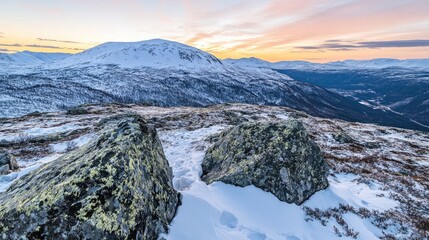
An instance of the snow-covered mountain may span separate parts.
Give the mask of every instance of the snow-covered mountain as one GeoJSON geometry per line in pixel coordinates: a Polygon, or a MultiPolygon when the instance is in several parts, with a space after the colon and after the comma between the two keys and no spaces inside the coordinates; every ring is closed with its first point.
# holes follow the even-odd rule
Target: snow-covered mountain
{"type": "Polygon", "coordinates": [[[275,69],[290,69],[290,68],[294,69],[298,69],[317,68],[322,68],[324,67],[323,64],[309,62],[307,61],[279,61],[271,64],[270,68],[275,69]]]}
{"type": "Polygon", "coordinates": [[[347,60],[328,63],[329,66],[336,67],[334,66],[353,68],[360,68],[377,69],[393,67],[408,68],[416,68],[429,69],[429,59],[408,59],[404,60],[384,58],[378,58],[380,59],[364,60],[347,60]]]}
{"type": "Polygon", "coordinates": [[[230,65],[245,67],[256,67],[260,68],[281,69],[314,69],[321,70],[342,69],[340,70],[349,69],[379,69],[396,67],[397,68],[425,69],[429,69],[429,59],[408,59],[404,60],[383,58],[368,60],[349,60],[339,61],[324,63],[316,63],[305,61],[286,61],[274,62],[272,63],[261,59],[255,58],[242,58],[240,59],[225,59],[224,62],[230,65]]]}
{"type": "Polygon", "coordinates": [[[105,43],[78,54],[72,56],[54,64],[54,67],[70,67],[106,64],[113,64],[125,68],[149,67],[154,68],[169,68],[193,70],[214,70],[219,71],[224,69],[223,63],[214,56],[210,54],[193,47],[176,42],[159,39],[136,42],[111,42],[105,43]]]}
{"type": "Polygon", "coordinates": [[[272,64],[272,63],[258,58],[252,57],[248,58],[232,59],[230,58],[224,59],[223,62],[229,65],[241,67],[261,67],[270,68],[272,64]]]}
{"type": "Polygon", "coordinates": [[[258,58],[252,57],[248,58],[232,59],[230,58],[224,59],[223,62],[228,65],[238,67],[253,68],[257,68],[280,69],[286,69],[291,68],[295,69],[308,68],[321,67],[322,64],[308,62],[306,61],[287,61],[271,62],[263,60],[258,58]]]}
{"type": "Polygon", "coordinates": [[[26,66],[32,66],[41,65],[45,63],[50,63],[56,61],[58,61],[70,56],[72,54],[62,53],[44,53],[40,52],[22,51],[24,52],[19,52],[11,54],[0,53],[0,66],[6,66],[8,65],[17,66],[21,65],[26,66]]]}
{"type": "Polygon", "coordinates": [[[400,127],[427,130],[426,127],[420,125],[407,118],[392,112],[370,108],[353,100],[314,85],[298,82],[285,75],[269,69],[255,68],[244,68],[225,64],[212,55],[195,48],[176,42],[157,39],[132,43],[106,43],[56,62],[25,70],[0,72],[0,117],[13,117],[37,111],[56,111],[88,103],[106,103],[113,102],[147,104],[165,106],[204,106],[222,103],[249,103],[261,105],[270,105],[287,106],[316,116],[343,119],[352,121],[371,122],[400,127]]]}

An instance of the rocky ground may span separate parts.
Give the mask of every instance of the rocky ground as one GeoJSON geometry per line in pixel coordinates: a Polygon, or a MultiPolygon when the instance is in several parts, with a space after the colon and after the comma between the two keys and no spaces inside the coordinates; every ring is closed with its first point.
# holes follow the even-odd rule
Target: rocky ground
{"type": "Polygon", "coordinates": [[[317,239],[323,237],[328,239],[341,238],[376,239],[423,239],[429,237],[429,176],[429,133],[368,124],[354,123],[337,120],[318,118],[283,107],[273,107],[237,104],[220,105],[206,108],[179,107],[167,108],[147,106],[110,104],[82,106],[65,112],[47,113],[35,113],[18,118],[0,120],[0,151],[14,155],[21,169],[0,177],[0,191],[4,191],[17,179],[46,163],[52,161],[98,137],[106,118],[125,113],[136,113],[144,117],[149,124],[158,130],[165,154],[173,171],[173,187],[183,195],[183,202],[170,226],[170,234],[163,236],[168,239],[199,239],[199,235],[208,239],[317,239]],[[329,187],[317,193],[300,206],[281,202],[276,198],[251,186],[242,188],[216,182],[208,185],[201,181],[202,170],[201,166],[206,150],[213,145],[212,138],[222,131],[245,122],[283,122],[290,117],[296,118],[303,123],[310,137],[320,148],[329,168],[329,187]],[[240,200],[239,206],[233,204],[240,200]]]}

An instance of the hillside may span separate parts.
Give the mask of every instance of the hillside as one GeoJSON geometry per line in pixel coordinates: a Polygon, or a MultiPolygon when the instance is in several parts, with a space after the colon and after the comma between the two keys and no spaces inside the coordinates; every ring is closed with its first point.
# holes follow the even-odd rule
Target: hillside
{"type": "MultiPolygon", "coordinates": [[[[330,119],[316,118],[288,108],[237,104],[220,105],[207,108],[178,107],[170,108],[112,104],[103,106],[95,105],[80,107],[68,112],[49,113],[1,120],[0,139],[0,151],[15,155],[21,170],[0,177],[0,191],[5,191],[13,182],[32,178],[25,178],[30,171],[47,175],[56,168],[47,168],[43,164],[51,162],[49,166],[62,165],[63,156],[77,154],[96,147],[108,148],[109,144],[90,143],[104,133],[99,131],[105,123],[130,114],[143,116],[149,125],[157,129],[164,153],[173,174],[172,185],[182,196],[182,201],[165,237],[172,240],[187,239],[313,239],[424,239],[428,237],[427,222],[428,216],[428,167],[429,137],[427,133],[369,124],[353,123],[330,119]],[[208,148],[212,146],[221,132],[243,123],[281,123],[293,117],[303,123],[309,135],[319,146],[329,167],[329,187],[317,192],[300,206],[281,201],[272,194],[253,186],[239,187],[221,182],[207,184],[201,180],[202,162],[208,148]]],[[[131,128],[113,135],[115,154],[121,147],[131,148],[129,143],[120,143],[120,136],[135,130],[131,128]]],[[[79,171],[74,172],[57,170],[70,177],[84,175],[79,171]]],[[[93,159],[90,151],[83,159],[93,159]]],[[[89,164],[83,164],[79,169],[89,168],[89,164]]],[[[51,177],[42,179],[48,182],[51,177]]],[[[141,138],[131,138],[135,141],[141,138]]]]}

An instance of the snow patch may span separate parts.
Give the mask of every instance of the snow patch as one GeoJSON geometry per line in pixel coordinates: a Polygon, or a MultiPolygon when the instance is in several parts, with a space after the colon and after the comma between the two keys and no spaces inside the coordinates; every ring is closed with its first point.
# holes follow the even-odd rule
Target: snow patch
{"type": "Polygon", "coordinates": [[[96,134],[87,134],[79,137],[70,141],[66,141],[58,143],[50,144],[50,146],[53,152],[58,153],[63,153],[67,151],[67,150],[71,148],[71,146],[76,147],[80,147],[84,145],[93,139],[94,139],[95,135],[96,134]]]}
{"type": "MultiPolygon", "coordinates": [[[[324,227],[319,221],[306,221],[307,216],[302,206],[325,209],[337,207],[341,204],[349,204],[355,207],[364,207],[369,209],[384,210],[397,206],[397,202],[385,197],[379,197],[382,192],[388,197],[388,192],[381,191],[375,182],[368,185],[356,182],[357,176],[352,174],[339,174],[329,178],[330,187],[315,194],[301,206],[286,203],[279,200],[273,195],[253,186],[238,187],[218,182],[208,185],[200,180],[202,160],[209,143],[203,141],[211,134],[216,133],[227,126],[213,126],[192,131],[178,130],[165,131],[160,133],[160,138],[163,143],[165,154],[173,170],[174,177],[173,181],[174,187],[183,194],[183,202],[171,224],[170,233],[163,236],[169,240],[184,239],[203,239],[207,240],[216,239],[340,239],[333,230],[336,221],[330,221],[328,225],[324,227]]],[[[378,239],[382,232],[366,219],[362,219],[356,215],[351,215],[346,218],[352,228],[360,233],[357,239],[378,239]]]]}
{"type": "Polygon", "coordinates": [[[20,178],[25,175],[37,169],[42,165],[49,162],[53,161],[63,155],[61,154],[55,154],[53,155],[47,156],[39,159],[35,161],[27,162],[19,161],[18,163],[21,167],[19,171],[10,173],[6,175],[0,176],[0,192],[3,192],[7,190],[7,189],[12,183],[20,178]]]}

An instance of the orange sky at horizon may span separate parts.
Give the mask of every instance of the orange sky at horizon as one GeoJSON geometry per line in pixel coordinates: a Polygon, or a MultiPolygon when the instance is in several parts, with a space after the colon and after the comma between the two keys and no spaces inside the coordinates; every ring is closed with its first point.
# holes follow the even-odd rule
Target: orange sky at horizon
{"type": "Polygon", "coordinates": [[[413,58],[429,58],[429,0],[341,0],[303,0],[299,1],[283,0],[219,0],[215,1],[201,0],[177,0],[173,1],[135,0],[46,0],[34,1],[16,0],[0,4],[0,52],[14,52],[27,50],[41,52],[59,52],[76,53],[108,41],[138,41],[155,38],[161,38],[181,42],[209,52],[220,58],[256,57],[270,61],[291,60],[304,60],[316,62],[323,62],[347,59],[396,58],[402,59],[413,58]]]}

